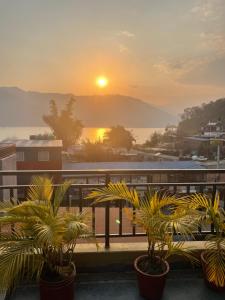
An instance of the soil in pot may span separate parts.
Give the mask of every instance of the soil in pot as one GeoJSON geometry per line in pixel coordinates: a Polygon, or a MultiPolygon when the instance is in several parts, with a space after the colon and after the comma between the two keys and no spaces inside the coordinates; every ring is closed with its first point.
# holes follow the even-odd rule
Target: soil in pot
{"type": "Polygon", "coordinates": [[[161,264],[158,257],[157,259],[157,263],[153,266],[149,265],[148,260],[148,255],[144,255],[139,257],[135,259],[134,265],[137,275],[139,290],[141,296],[148,300],[160,300],[162,297],[165,285],[166,279],[166,277],[169,271],[169,265],[167,261],[161,261],[161,264]]]}
{"type": "Polygon", "coordinates": [[[204,250],[201,254],[201,261],[203,272],[204,280],[207,286],[217,292],[225,292],[225,285],[221,287],[216,285],[214,282],[210,282],[207,275],[207,268],[208,266],[206,258],[206,253],[204,250]]]}
{"type": "Polygon", "coordinates": [[[40,280],[39,287],[40,285],[40,299],[43,300],[60,300],[64,299],[69,300],[73,300],[74,298],[74,285],[76,272],[75,267],[76,266],[72,265],[70,275],[68,276],[61,276],[56,273],[53,273],[48,271],[44,272],[44,274],[40,280]]]}

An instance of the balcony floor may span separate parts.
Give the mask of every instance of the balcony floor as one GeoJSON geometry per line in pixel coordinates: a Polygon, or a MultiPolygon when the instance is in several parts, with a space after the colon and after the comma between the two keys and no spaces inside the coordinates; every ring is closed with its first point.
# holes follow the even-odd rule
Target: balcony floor
{"type": "MultiPolygon", "coordinates": [[[[77,280],[76,289],[76,300],[109,300],[113,299],[124,300],[139,300],[143,299],[138,294],[138,292],[135,273],[131,272],[126,273],[104,273],[80,274],[77,280]]],[[[223,294],[216,293],[205,286],[200,272],[190,270],[188,271],[180,270],[178,271],[171,271],[167,281],[164,293],[163,300],[214,300],[225,300],[225,295],[223,294]]],[[[38,290],[37,286],[23,286],[18,288],[14,294],[10,298],[10,300],[39,300],[38,290]]]]}

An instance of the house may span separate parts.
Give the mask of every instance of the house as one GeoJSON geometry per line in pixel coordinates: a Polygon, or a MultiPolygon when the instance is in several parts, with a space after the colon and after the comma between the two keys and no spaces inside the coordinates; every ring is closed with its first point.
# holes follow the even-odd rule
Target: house
{"type": "MultiPolygon", "coordinates": [[[[7,140],[7,142],[15,143],[16,149],[16,160],[17,170],[62,170],[62,140],[7,140]]],[[[20,175],[18,178],[18,184],[29,184],[31,179],[29,175],[20,175]]]]}
{"type": "Polygon", "coordinates": [[[222,122],[220,121],[212,122],[210,121],[206,124],[207,125],[201,128],[203,137],[213,138],[217,138],[225,135],[224,127],[222,122]]]}
{"type": "MultiPolygon", "coordinates": [[[[14,144],[8,143],[0,143],[0,171],[7,171],[7,170],[11,171],[16,170],[16,147],[14,144]]],[[[9,175],[11,176],[0,176],[0,186],[9,185],[16,185],[17,183],[17,177],[15,176],[9,175]]],[[[5,189],[4,190],[0,190],[0,201],[9,199],[10,197],[10,191],[5,189]]]]}

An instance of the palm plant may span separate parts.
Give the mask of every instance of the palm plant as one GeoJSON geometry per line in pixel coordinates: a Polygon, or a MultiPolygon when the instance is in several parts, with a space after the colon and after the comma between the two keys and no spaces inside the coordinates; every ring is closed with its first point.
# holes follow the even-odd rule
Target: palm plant
{"type": "Polygon", "coordinates": [[[59,279],[69,275],[74,251],[78,238],[87,237],[91,235],[88,224],[89,220],[87,212],[77,213],[72,213],[69,211],[63,211],[59,208],[65,195],[71,184],[70,180],[66,182],[54,189],[52,180],[46,177],[35,177],[28,191],[28,195],[26,201],[19,203],[15,200],[4,202],[0,202],[0,224],[1,228],[0,239],[0,250],[1,254],[0,267],[0,288],[3,290],[12,287],[22,279],[38,279],[43,276],[51,275],[59,279]],[[8,229],[12,226],[12,230],[8,229]]]}
{"type": "Polygon", "coordinates": [[[207,236],[206,247],[206,251],[204,251],[204,258],[206,261],[206,266],[205,268],[207,280],[214,285],[219,288],[225,287],[225,223],[225,213],[224,209],[220,205],[220,201],[221,201],[219,193],[217,193],[213,202],[213,199],[204,194],[197,194],[192,197],[192,208],[200,210],[201,216],[201,224],[206,225],[213,225],[215,232],[215,234],[207,236]]]}
{"type": "Polygon", "coordinates": [[[95,203],[107,201],[124,200],[132,205],[136,209],[134,214],[129,208],[125,208],[126,214],[133,224],[142,227],[147,234],[148,248],[148,260],[143,264],[142,269],[147,273],[156,272],[160,271],[160,265],[162,265],[162,261],[167,259],[171,254],[184,255],[195,263],[197,260],[192,254],[190,249],[183,247],[185,238],[193,237],[192,231],[196,229],[198,217],[196,212],[190,206],[187,197],[181,197],[179,198],[174,195],[165,194],[160,197],[160,193],[148,193],[145,197],[141,198],[136,190],[128,188],[125,183],[110,183],[107,187],[96,189],[87,196],[87,199],[94,199],[95,203]],[[176,233],[179,237],[179,241],[175,243],[173,238],[176,233]]]}

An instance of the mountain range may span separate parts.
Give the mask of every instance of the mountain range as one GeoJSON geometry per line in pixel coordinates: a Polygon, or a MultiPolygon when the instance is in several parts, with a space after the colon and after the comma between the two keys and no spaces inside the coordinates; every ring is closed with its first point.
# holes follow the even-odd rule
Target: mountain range
{"type": "Polygon", "coordinates": [[[69,98],[73,97],[76,101],[75,106],[75,116],[83,122],[84,126],[89,127],[108,127],[118,125],[122,125],[126,127],[164,127],[169,124],[174,124],[178,120],[175,116],[139,99],[121,95],[107,95],[85,96],[78,96],[71,94],[49,93],[29,91],[25,91],[16,87],[0,87],[0,126],[46,126],[41,117],[45,114],[48,114],[49,110],[49,100],[54,99],[58,105],[58,106],[62,108],[69,98]]]}

